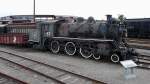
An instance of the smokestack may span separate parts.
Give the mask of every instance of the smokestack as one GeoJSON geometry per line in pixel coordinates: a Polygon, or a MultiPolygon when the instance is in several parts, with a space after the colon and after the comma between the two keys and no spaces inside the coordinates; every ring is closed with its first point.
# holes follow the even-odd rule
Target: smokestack
{"type": "Polygon", "coordinates": [[[112,15],[106,15],[108,23],[109,22],[110,22],[112,18],[112,15]]]}

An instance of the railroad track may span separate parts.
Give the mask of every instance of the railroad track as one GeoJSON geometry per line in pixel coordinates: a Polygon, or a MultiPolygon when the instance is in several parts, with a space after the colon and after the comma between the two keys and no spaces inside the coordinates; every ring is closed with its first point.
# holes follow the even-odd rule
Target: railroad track
{"type": "MultiPolygon", "coordinates": [[[[150,47],[150,42],[149,44],[150,40],[150,39],[140,39],[132,38],[128,38],[127,41],[130,46],[135,48],[144,49],[148,49],[149,51],[150,47]]],[[[146,55],[140,55],[139,54],[137,63],[139,68],[150,69],[150,56],[146,55]]]]}
{"type": "Polygon", "coordinates": [[[146,55],[142,55],[138,56],[138,62],[137,63],[139,68],[150,69],[150,56],[146,55]]]}
{"type": "Polygon", "coordinates": [[[135,48],[144,49],[148,49],[149,51],[150,47],[150,42],[149,44],[150,40],[150,39],[138,39],[132,38],[128,38],[127,41],[130,46],[135,48]]]}
{"type": "MultiPolygon", "coordinates": [[[[31,69],[27,67],[12,61],[6,58],[0,57],[1,66],[0,69],[1,73],[6,73],[10,76],[15,78],[21,81],[24,81],[28,83],[26,84],[63,84],[63,83],[57,80],[53,79],[50,77],[49,77],[46,75],[37,71],[31,69]]],[[[3,55],[1,54],[1,56],[5,56],[3,55]]]]}
{"type": "Polygon", "coordinates": [[[30,59],[27,58],[20,55],[19,55],[12,53],[0,50],[1,54],[0,52],[1,56],[0,54],[0,59],[8,62],[15,65],[15,66],[20,67],[22,68],[20,69],[24,69],[28,70],[28,72],[36,74],[37,77],[37,74],[40,80],[40,77],[44,79],[43,82],[46,81],[47,81],[47,84],[49,80],[51,82],[52,80],[52,83],[48,83],[51,84],[78,84],[107,84],[105,83],[100,81],[87,77],[71,72],[58,68],[54,66],[49,65],[41,62],[30,59]]]}
{"type": "Polygon", "coordinates": [[[131,43],[138,43],[145,44],[149,44],[150,39],[133,39],[135,38],[131,39],[131,38],[126,40],[131,43]]]}
{"type": "Polygon", "coordinates": [[[28,84],[26,82],[22,81],[19,80],[13,77],[7,75],[3,73],[0,73],[0,84],[28,84]]]}
{"type": "Polygon", "coordinates": [[[143,41],[149,41],[150,39],[146,39],[136,38],[127,38],[128,41],[140,41],[138,40],[143,41]]]}

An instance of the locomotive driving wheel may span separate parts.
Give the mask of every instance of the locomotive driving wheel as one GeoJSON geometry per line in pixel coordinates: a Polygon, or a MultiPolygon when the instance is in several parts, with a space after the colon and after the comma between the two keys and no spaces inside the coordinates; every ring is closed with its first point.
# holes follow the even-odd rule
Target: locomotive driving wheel
{"type": "Polygon", "coordinates": [[[92,50],[90,47],[85,45],[86,46],[82,46],[80,49],[80,52],[81,56],[85,58],[89,58],[93,55],[92,50]]]}
{"type": "Polygon", "coordinates": [[[65,46],[65,50],[66,54],[70,55],[74,55],[76,52],[76,45],[72,42],[67,42],[65,46]]]}
{"type": "Polygon", "coordinates": [[[52,41],[51,43],[50,50],[54,53],[58,53],[60,49],[60,45],[58,41],[52,41]]]}
{"type": "Polygon", "coordinates": [[[116,54],[112,54],[111,57],[111,61],[115,63],[118,63],[120,60],[120,56],[119,56],[116,54]]]}
{"type": "Polygon", "coordinates": [[[93,58],[96,60],[97,60],[101,59],[101,55],[97,54],[93,54],[93,58]]]}

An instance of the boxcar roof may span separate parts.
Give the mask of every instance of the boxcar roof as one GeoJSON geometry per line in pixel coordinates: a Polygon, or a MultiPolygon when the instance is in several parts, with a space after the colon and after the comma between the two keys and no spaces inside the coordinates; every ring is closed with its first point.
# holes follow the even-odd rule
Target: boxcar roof
{"type": "Polygon", "coordinates": [[[133,19],[126,19],[127,22],[150,22],[150,18],[135,18],[133,19]]]}
{"type": "Polygon", "coordinates": [[[17,23],[13,24],[8,24],[7,27],[14,27],[12,28],[17,27],[15,28],[24,27],[35,27],[37,25],[34,23],[21,23],[15,24],[17,23]]]}

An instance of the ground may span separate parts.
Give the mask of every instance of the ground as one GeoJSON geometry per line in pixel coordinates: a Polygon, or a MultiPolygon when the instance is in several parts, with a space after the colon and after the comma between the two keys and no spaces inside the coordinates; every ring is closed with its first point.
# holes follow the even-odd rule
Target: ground
{"type": "MultiPolygon", "coordinates": [[[[102,60],[96,61],[89,59],[84,59],[78,56],[69,56],[61,54],[55,55],[57,54],[53,54],[47,51],[33,50],[35,51],[27,50],[23,50],[17,49],[17,53],[25,55],[30,58],[37,60],[40,60],[45,63],[59,67],[70,71],[84,75],[90,77],[94,78],[107,83],[110,84],[149,84],[150,72],[149,70],[147,70],[136,68],[134,70],[137,77],[133,79],[127,80],[124,79],[124,68],[119,64],[115,64],[105,61],[102,60]]],[[[149,51],[139,50],[137,51],[149,54],[149,51]]],[[[13,51],[10,49],[6,49],[9,51],[13,51]]],[[[7,48],[0,48],[1,49],[5,49],[7,48]]]]}

